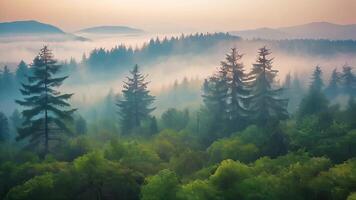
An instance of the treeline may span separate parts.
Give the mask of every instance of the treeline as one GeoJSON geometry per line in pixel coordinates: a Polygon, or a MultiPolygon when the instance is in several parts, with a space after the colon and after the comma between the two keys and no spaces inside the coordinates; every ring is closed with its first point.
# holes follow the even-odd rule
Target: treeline
{"type": "Polygon", "coordinates": [[[6,99],[10,96],[12,97],[13,95],[18,94],[18,89],[22,82],[26,81],[26,75],[29,73],[28,66],[24,61],[21,61],[18,65],[15,71],[15,72],[10,71],[9,67],[5,65],[1,71],[0,69],[0,100],[2,100],[6,99]]]}
{"type": "Polygon", "coordinates": [[[228,33],[220,33],[208,34],[196,33],[198,34],[182,35],[178,37],[174,37],[161,39],[158,38],[152,39],[141,47],[134,48],[129,46],[119,45],[111,49],[107,49],[101,48],[92,50],[87,57],[84,54],[80,63],[88,66],[88,68],[94,72],[101,72],[103,69],[108,70],[127,71],[129,68],[137,63],[146,65],[161,58],[166,58],[170,56],[177,56],[202,55],[214,52],[222,46],[231,46],[232,44],[240,42],[245,44],[252,43],[256,43],[267,44],[275,49],[278,49],[289,54],[294,55],[298,54],[303,55],[314,55],[327,56],[346,53],[356,53],[356,41],[350,40],[330,40],[322,39],[318,40],[308,39],[278,40],[263,40],[259,39],[251,40],[244,40],[237,36],[231,35],[228,33]]]}
{"type": "Polygon", "coordinates": [[[133,49],[132,47],[128,47],[124,45],[120,45],[109,50],[102,48],[92,50],[88,57],[84,57],[82,61],[93,71],[116,70],[126,71],[132,66],[137,63],[149,63],[160,58],[175,55],[186,55],[207,52],[213,47],[221,43],[225,43],[240,40],[238,36],[233,36],[227,33],[201,34],[203,33],[191,35],[182,35],[178,37],[174,37],[161,39],[157,38],[151,40],[140,48],[133,49]]]}
{"type": "MultiPolygon", "coordinates": [[[[34,60],[26,83],[22,84],[21,92],[24,97],[17,101],[24,109],[17,122],[19,129],[17,146],[4,141],[0,147],[0,198],[5,199],[131,199],[158,200],[282,199],[339,200],[355,198],[356,168],[356,104],[354,100],[356,80],[351,67],[345,65],[340,73],[335,69],[329,84],[324,85],[321,67],[315,67],[309,87],[293,113],[288,113],[288,102],[296,95],[291,88],[298,88],[298,81],[286,81],[281,85],[276,79],[278,72],[274,69],[271,51],[265,47],[260,48],[251,71],[246,72],[242,54],[233,48],[221,63],[219,69],[202,84],[204,104],[194,110],[169,108],[159,117],[152,114],[155,109],[155,98],[148,89],[148,76],[142,73],[136,64],[122,85],[122,94],[117,96],[111,92],[106,99],[106,108],[109,115],[88,124],[85,118],[74,114],[80,112],[72,108],[68,100],[74,94],[61,94],[57,87],[68,78],[59,74],[61,68],[48,48],[44,47],[34,60]],[[331,104],[332,94],[345,96],[349,100],[343,109],[337,104],[331,104]],[[108,124],[110,120],[119,125],[120,130],[108,124]]],[[[177,88],[187,86],[187,82],[173,86],[177,88]]]]}
{"type": "Polygon", "coordinates": [[[273,44],[271,44],[274,48],[278,48],[293,55],[297,54],[304,55],[316,55],[327,56],[339,54],[354,54],[356,51],[356,40],[333,40],[321,39],[317,40],[309,39],[292,39],[294,40],[289,40],[269,41],[273,44]]]}

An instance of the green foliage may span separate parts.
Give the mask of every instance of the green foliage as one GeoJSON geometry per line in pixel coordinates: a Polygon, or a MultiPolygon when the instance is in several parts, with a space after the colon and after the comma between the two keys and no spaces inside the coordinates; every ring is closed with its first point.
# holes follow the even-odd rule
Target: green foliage
{"type": "Polygon", "coordinates": [[[194,181],[182,186],[177,195],[181,200],[222,200],[221,193],[213,186],[207,181],[197,180],[194,181]]]}
{"type": "Polygon", "coordinates": [[[187,150],[183,152],[182,151],[179,155],[173,156],[170,160],[170,166],[178,175],[183,176],[188,176],[200,169],[205,165],[207,158],[207,156],[205,152],[187,150]]]}
{"type": "Polygon", "coordinates": [[[356,192],[354,192],[350,194],[347,198],[347,200],[356,200],[356,192]]]}
{"type": "Polygon", "coordinates": [[[250,143],[245,144],[239,137],[234,137],[230,138],[220,139],[214,142],[207,150],[209,154],[210,160],[211,163],[215,163],[220,162],[223,160],[228,159],[238,160],[242,162],[249,162],[253,161],[257,158],[259,151],[257,147],[254,144],[250,143]]]}
{"type": "Polygon", "coordinates": [[[10,200],[17,200],[32,199],[45,200],[52,196],[54,191],[53,190],[53,186],[54,182],[53,178],[53,174],[49,173],[40,176],[36,176],[33,178],[27,181],[23,184],[15,187],[10,190],[5,199],[10,200]]]}
{"type": "Polygon", "coordinates": [[[189,119],[189,110],[179,111],[173,108],[171,108],[164,112],[161,117],[163,128],[172,129],[178,131],[182,130],[183,129],[187,126],[189,119]]]}
{"type": "Polygon", "coordinates": [[[179,189],[179,182],[178,178],[175,173],[169,170],[165,169],[157,173],[156,175],[146,178],[144,187],[143,185],[141,191],[142,200],[173,200],[178,199],[177,194],[177,193],[179,189]]]}

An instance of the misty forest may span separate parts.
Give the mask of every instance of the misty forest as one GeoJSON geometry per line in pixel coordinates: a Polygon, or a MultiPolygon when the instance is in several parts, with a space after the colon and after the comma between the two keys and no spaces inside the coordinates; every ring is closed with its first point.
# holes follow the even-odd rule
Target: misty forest
{"type": "Polygon", "coordinates": [[[138,47],[122,44],[110,48],[98,47],[79,57],[69,55],[64,59],[56,57],[56,45],[42,43],[28,62],[19,53],[17,62],[1,64],[0,77],[0,199],[12,200],[71,199],[94,200],[136,199],[149,200],[274,200],[278,199],[299,200],[356,200],[356,76],[354,70],[356,54],[356,40],[306,39],[245,39],[229,33],[198,33],[151,39],[138,47]],[[282,62],[287,56],[304,61],[292,63],[282,62]],[[178,75],[174,73],[173,69],[196,69],[178,75]],[[325,67],[329,61],[333,67],[325,67]]]}

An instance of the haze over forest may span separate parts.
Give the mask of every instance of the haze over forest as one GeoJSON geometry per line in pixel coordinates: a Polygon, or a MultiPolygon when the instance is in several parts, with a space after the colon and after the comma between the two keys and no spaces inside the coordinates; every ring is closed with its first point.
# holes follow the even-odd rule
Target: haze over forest
{"type": "Polygon", "coordinates": [[[42,0],[1,0],[0,5],[0,199],[87,199],[200,200],[269,199],[356,200],[356,100],[356,27],[355,0],[335,0],[298,1],[274,0],[263,2],[256,0],[249,1],[217,0],[210,1],[196,0],[185,2],[174,0],[136,0],[104,1],[85,0],[49,2],[42,0]]]}

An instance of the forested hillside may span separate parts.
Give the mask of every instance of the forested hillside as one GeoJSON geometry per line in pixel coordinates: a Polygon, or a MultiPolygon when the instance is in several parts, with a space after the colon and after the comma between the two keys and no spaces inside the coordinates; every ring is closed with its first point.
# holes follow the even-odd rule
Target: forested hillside
{"type": "MultiPolygon", "coordinates": [[[[14,72],[4,65],[0,75],[0,102],[5,111],[0,111],[0,199],[12,200],[35,199],[62,199],[109,200],[113,199],[172,200],[232,200],[239,199],[352,200],[356,198],[356,79],[353,66],[342,63],[327,76],[322,66],[311,66],[312,72],[301,78],[293,74],[281,75],[274,63],[279,58],[274,56],[274,48],[285,49],[291,54],[330,55],[342,52],[356,53],[356,41],[302,40],[289,40],[273,41],[257,40],[249,41],[227,34],[213,34],[199,34],[161,40],[152,40],[141,48],[135,49],[121,45],[110,50],[96,49],[81,60],[59,61],[49,47],[44,46],[30,64],[21,61],[14,72]],[[177,55],[197,54],[204,59],[209,53],[226,49],[213,73],[203,79],[187,77],[182,80],[172,80],[173,84],[164,88],[156,95],[150,88],[154,83],[143,64],[156,62],[162,58],[177,55]],[[67,89],[76,84],[84,85],[88,83],[81,75],[83,69],[88,70],[92,80],[107,72],[109,78],[125,76],[114,92],[108,85],[109,94],[95,105],[74,105],[71,100],[77,95],[62,88],[67,84],[67,89]],[[252,63],[245,63],[245,54],[239,46],[251,42],[257,44],[264,43],[254,54],[256,60],[252,63]]],[[[87,91],[95,94],[100,91],[87,91]]],[[[91,100],[83,98],[83,102],[91,100]]]]}

